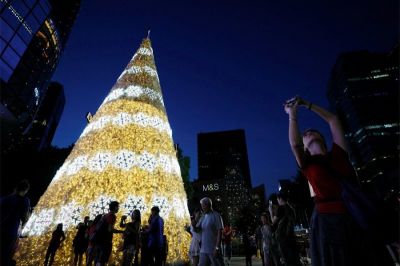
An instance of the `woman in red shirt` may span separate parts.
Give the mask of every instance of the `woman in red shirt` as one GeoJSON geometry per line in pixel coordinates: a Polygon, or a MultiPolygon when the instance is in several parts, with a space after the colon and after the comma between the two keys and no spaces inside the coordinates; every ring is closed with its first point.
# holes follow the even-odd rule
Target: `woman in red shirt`
{"type": "Polygon", "coordinates": [[[348,158],[343,131],[340,122],[336,116],[323,108],[298,97],[289,100],[285,103],[284,108],[289,117],[289,141],[294,155],[298,164],[311,186],[315,204],[315,208],[311,222],[311,248],[312,266],[327,266],[360,265],[359,247],[359,243],[356,243],[357,227],[355,223],[348,213],[341,197],[341,187],[338,175],[356,180],[356,176],[348,158]],[[300,133],[297,121],[297,106],[302,106],[307,108],[317,114],[328,123],[333,139],[333,147],[329,152],[324,138],[319,131],[311,129],[307,130],[302,136],[300,133]]]}

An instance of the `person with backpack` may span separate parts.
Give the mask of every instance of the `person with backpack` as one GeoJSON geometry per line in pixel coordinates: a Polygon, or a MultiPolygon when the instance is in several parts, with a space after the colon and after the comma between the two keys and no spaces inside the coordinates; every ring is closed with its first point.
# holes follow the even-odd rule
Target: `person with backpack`
{"type": "Polygon", "coordinates": [[[95,260],[96,266],[102,266],[107,264],[112,251],[112,241],[114,233],[122,233],[125,231],[115,229],[116,218],[116,214],[119,209],[119,202],[113,200],[109,205],[109,211],[107,214],[103,215],[96,227],[96,230],[92,237],[92,240],[95,244],[96,256],[95,260]]]}
{"type": "Polygon", "coordinates": [[[358,240],[360,229],[350,215],[342,197],[342,187],[338,175],[350,181],[356,180],[356,174],[349,160],[343,131],[339,120],[334,114],[317,105],[298,97],[294,97],[284,104],[284,108],[289,117],[289,142],[298,165],[310,184],[314,195],[315,208],[311,220],[311,254],[313,266],[372,265],[372,261],[367,260],[368,254],[361,256],[360,252],[362,245],[358,240]],[[321,133],[314,129],[308,129],[301,136],[298,124],[297,111],[300,105],[320,116],[329,126],[333,140],[332,150],[328,150],[325,139],[321,133]]]}

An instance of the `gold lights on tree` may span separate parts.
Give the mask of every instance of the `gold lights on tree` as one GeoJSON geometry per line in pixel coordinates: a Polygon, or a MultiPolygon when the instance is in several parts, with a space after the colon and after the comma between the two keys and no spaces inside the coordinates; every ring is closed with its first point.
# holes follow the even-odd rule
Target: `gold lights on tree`
{"type": "MultiPolygon", "coordinates": [[[[188,250],[190,235],[185,231],[185,227],[190,221],[186,195],[173,143],[172,135],[165,109],[150,40],[146,38],[116,82],[96,113],[88,119],[88,123],[67,159],[58,171],[44,194],[40,199],[32,215],[21,233],[27,237],[20,240],[20,247],[16,255],[18,265],[39,265],[43,263],[47,247],[52,234],[58,223],[63,223],[66,239],[56,254],[54,265],[70,265],[73,257],[72,240],[76,233],[76,225],[88,215],[92,220],[97,214],[108,212],[108,203],[112,200],[120,201],[120,211],[117,215],[117,222],[122,215],[130,214],[135,208],[142,212],[142,224],[146,225],[152,206],[158,206],[165,223],[165,232],[169,245],[167,263],[183,263],[188,261],[188,250]]],[[[117,250],[122,240],[120,235],[114,235],[113,252],[109,262],[119,265],[123,254],[117,250]]]]}

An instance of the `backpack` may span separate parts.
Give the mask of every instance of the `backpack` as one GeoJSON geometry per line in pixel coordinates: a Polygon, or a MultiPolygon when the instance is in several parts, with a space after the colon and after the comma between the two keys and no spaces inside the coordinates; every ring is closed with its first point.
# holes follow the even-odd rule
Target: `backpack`
{"type": "Polygon", "coordinates": [[[337,179],[340,183],[342,191],[341,194],[342,199],[349,213],[352,217],[363,230],[372,233],[376,230],[376,223],[378,215],[377,204],[366,194],[362,190],[358,185],[352,182],[347,178],[342,176],[334,169],[328,164],[328,168],[330,171],[337,179]]]}

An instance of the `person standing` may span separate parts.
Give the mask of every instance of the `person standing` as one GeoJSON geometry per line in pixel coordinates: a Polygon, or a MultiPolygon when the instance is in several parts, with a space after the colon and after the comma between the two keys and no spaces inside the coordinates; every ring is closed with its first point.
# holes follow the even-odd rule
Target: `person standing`
{"type": "Polygon", "coordinates": [[[232,236],[233,232],[232,229],[229,224],[226,224],[223,230],[222,235],[223,251],[224,263],[228,266],[230,265],[230,263],[232,255],[232,236]]]}
{"type": "Polygon", "coordinates": [[[287,203],[287,198],[286,194],[280,192],[277,196],[278,206],[276,217],[274,217],[274,221],[277,225],[276,234],[275,234],[281,259],[282,264],[286,266],[300,265],[300,260],[296,240],[294,232],[295,218],[295,212],[293,208],[287,203]]]}
{"type": "Polygon", "coordinates": [[[96,266],[102,266],[107,264],[112,251],[112,241],[114,233],[122,233],[125,231],[115,229],[116,218],[116,214],[119,210],[119,202],[113,200],[109,205],[109,211],[107,214],[103,215],[101,219],[98,223],[96,229],[94,243],[95,241],[96,258],[95,260],[96,266]]]}
{"type": "Polygon", "coordinates": [[[264,214],[261,214],[261,219],[262,225],[260,229],[261,233],[261,247],[263,256],[262,257],[263,261],[263,265],[268,266],[270,265],[269,259],[270,253],[270,244],[271,230],[269,221],[268,216],[266,213],[262,213],[264,214]]]}
{"type": "Polygon", "coordinates": [[[206,197],[200,200],[201,207],[203,211],[203,215],[200,220],[195,226],[195,231],[201,232],[201,243],[199,265],[202,266],[206,266],[210,264],[210,262],[212,266],[220,266],[219,258],[221,255],[221,243],[223,226],[223,222],[220,214],[212,209],[212,202],[210,198],[206,197]]]}
{"type": "Polygon", "coordinates": [[[98,214],[93,221],[89,221],[88,225],[87,236],[88,242],[88,246],[86,252],[86,266],[91,266],[93,261],[95,260],[96,256],[95,243],[91,240],[93,239],[93,235],[95,234],[97,226],[100,221],[102,217],[102,215],[100,214],[98,214]]]}
{"type": "Polygon", "coordinates": [[[31,210],[29,198],[26,195],[29,190],[30,186],[27,180],[22,180],[16,185],[15,192],[10,195],[1,198],[0,203],[0,217],[1,221],[0,225],[1,229],[1,239],[0,243],[1,257],[1,265],[9,266],[14,255],[16,249],[16,245],[18,237],[18,231],[19,227],[24,225],[27,221],[31,210]]]}
{"type": "Polygon", "coordinates": [[[88,241],[87,234],[89,218],[87,215],[84,219],[84,222],[79,223],[77,227],[77,232],[73,240],[74,256],[74,260],[73,264],[74,266],[79,265],[81,265],[83,261],[83,255],[86,251],[88,246],[88,241]]]}
{"type": "Polygon", "coordinates": [[[160,208],[154,205],[151,209],[151,214],[149,222],[149,227],[146,231],[148,234],[148,245],[149,251],[150,265],[161,266],[162,264],[162,250],[164,246],[164,241],[163,237],[164,233],[164,220],[159,216],[160,208]]]}
{"type": "MultiPolygon", "coordinates": [[[[295,97],[284,103],[284,108],[289,117],[289,142],[293,153],[298,164],[311,186],[314,193],[315,208],[311,220],[311,254],[313,266],[371,265],[370,261],[363,263],[357,246],[361,244],[355,242],[357,226],[350,216],[341,196],[342,190],[337,174],[351,181],[357,179],[355,172],[349,160],[343,131],[339,120],[335,115],[323,108],[299,97],[295,97]],[[298,124],[297,112],[300,105],[320,116],[329,125],[333,142],[332,149],[328,150],[325,139],[321,133],[314,129],[306,130],[301,136],[298,124]]],[[[363,258],[367,257],[369,252],[365,252],[363,258]]]]}
{"type": "Polygon", "coordinates": [[[45,258],[44,266],[51,266],[53,263],[56,251],[57,251],[61,244],[65,239],[65,235],[63,229],[63,224],[59,223],[55,231],[53,231],[51,239],[46,253],[45,258]]]}
{"type": "Polygon", "coordinates": [[[192,223],[190,227],[190,232],[192,237],[189,249],[189,256],[191,260],[192,264],[192,266],[198,266],[199,262],[200,248],[201,236],[201,232],[196,232],[194,226],[199,222],[201,215],[201,210],[197,208],[194,212],[193,216],[191,218],[192,223]]]}
{"type": "Polygon", "coordinates": [[[120,223],[120,227],[125,228],[123,235],[124,240],[123,245],[123,257],[122,266],[131,266],[139,245],[139,241],[141,222],[141,215],[139,210],[136,209],[132,212],[131,217],[132,221],[125,224],[126,216],[122,216],[121,222],[120,223]]]}

